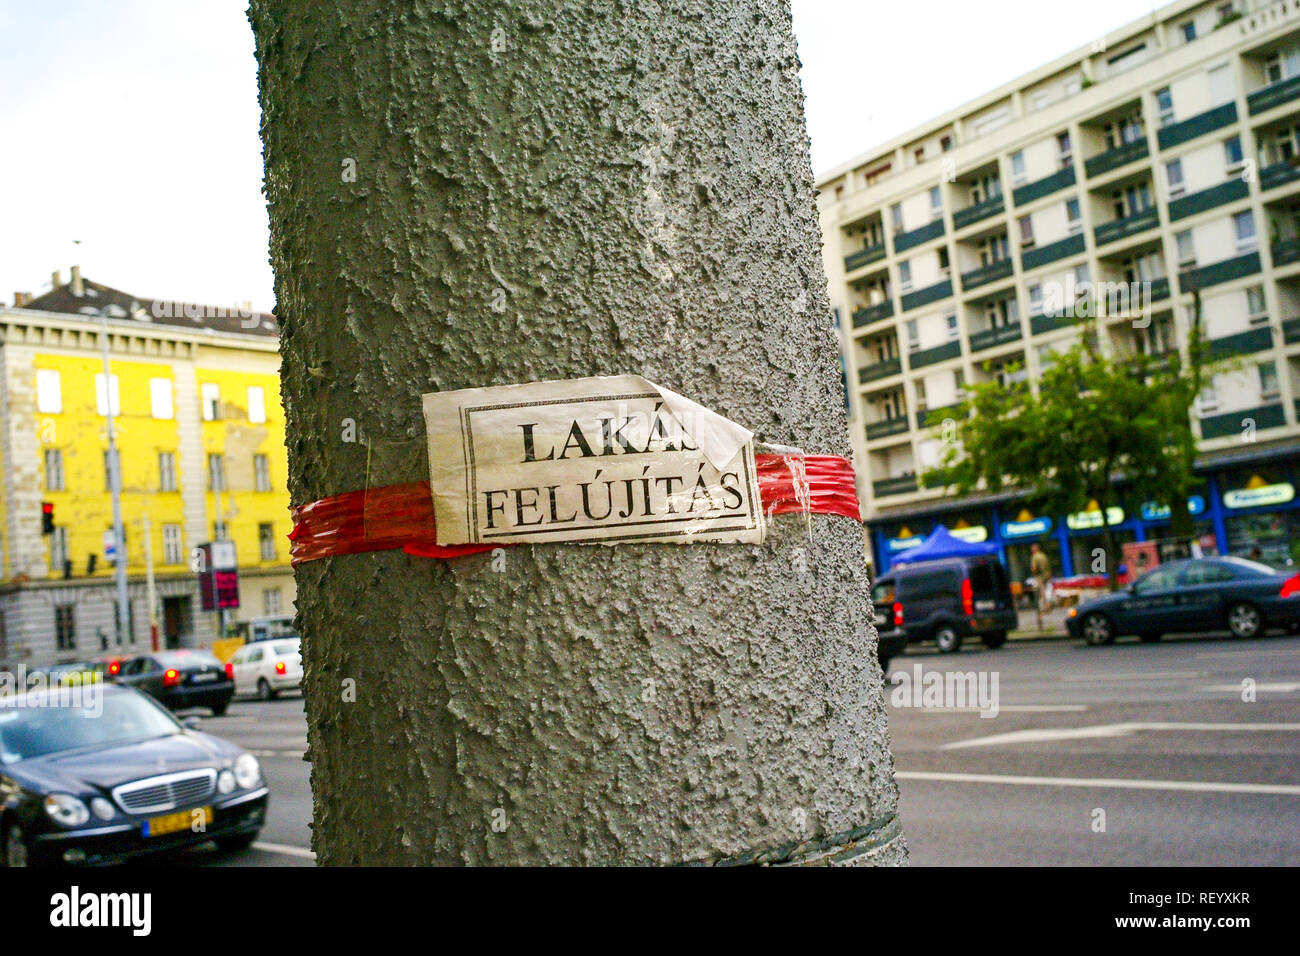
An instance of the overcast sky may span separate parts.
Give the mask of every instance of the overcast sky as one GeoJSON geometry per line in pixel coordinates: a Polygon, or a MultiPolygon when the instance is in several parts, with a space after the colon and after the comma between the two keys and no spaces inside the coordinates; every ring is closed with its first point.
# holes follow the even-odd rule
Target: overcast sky
{"type": "MultiPolygon", "coordinates": [[[[274,305],[264,205],[253,43],[244,0],[57,0],[47,3],[0,4],[0,178],[5,202],[0,217],[0,302],[11,303],[14,291],[48,291],[51,272],[80,262],[85,276],[139,295],[230,306],[246,301],[268,312],[274,305]]],[[[1053,0],[793,0],[814,170],[828,169],[1154,9],[1149,0],[1091,0],[1085,5],[1053,0]]]]}

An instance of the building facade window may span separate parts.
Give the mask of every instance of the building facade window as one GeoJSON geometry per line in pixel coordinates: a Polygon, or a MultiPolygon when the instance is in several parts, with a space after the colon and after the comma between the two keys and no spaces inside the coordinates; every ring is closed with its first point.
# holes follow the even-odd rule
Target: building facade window
{"type": "Polygon", "coordinates": [[[1233,218],[1237,252],[1242,254],[1254,250],[1257,244],[1253,213],[1248,210],[1234,214],[1233,218]]]}
{"type": "Polygon", "coordinates": [[[273,525],[269,523],[259,523],[258,530],[260,556],[262,561],[271,561],[276,559],[276,551],[273,525]]]}
{"type": "Polygon", "coordinates": [[[1187,269],[1196,266],[1196,255],[1194,245],[1193,236],[1190,230],[1184,230],[1177,233],[1175,237],[1179,269],[1187,269]]]}
{"type": "Polygon", "coordinates": [[[280,588],[268,588],[263,590],[263,610],[265,615],[277,615],[283,613],[282,592],[280,588]]]}
{"type": "Polygon", "coordinates": [[[1225,164],[1228,172],[1230,173],[1240,168],[1244,161],[1243,151],[1239,136],[1233,136],[1224,142],[1225,164]]]}
{"type": "Polygon", "coordinates": [[[208,458],[208,483],[209,491],[218,492],[226,490],[224,459],[224,455],[217,453],[209,453],[208,458]]]}
{"type": "Polygon", "coordinates": [[[160,492],[175,492],[177,488],[175,457],[175,452],[158,452],[159,488],[160,492]]]}
{"type": "Polygon", "coordinates": [[[214,383],[203,383],[200,387],[202,411],[202,417],[204,421],[215,421],[220,419],[220,387],[214,383]]]}
{"type": "Polygon", "coordinates": [[[98,372],[95,376],[96,401],[97,415],[106,416],[110,413],[115,417],[121,415],[119,381],[117,375],[111,375],[106,389],[104,374],[98,372]]]}
{"type": "Polygon", "coordinates": [[[1027,178],[1026,166],[1023,151],[1018,151],[1011,156],[1011,162],[1013,178],[1013,182],[1017,184],[1021,184],[1025,182],[1027,178]]]}
{"type": "Polygon", "coordinates": [[[911,263],[907,261],[899,263],[898,267],[900,287],[904,292],[909,291],[912,287],[911,263]]]}
{"type": "Polygon", "coordinates": [[[930,192],[931,218],[936,219],[941,218],[943,213],[941,189],[937,186],[932,186],[930,192]]]}
{"type": "Polygon", "coordinates": [[[163,564],[175,565],[183,564],[182,530],[180,524],[168,523],[162,525],[163,564]]]}
{"type": "Polygon", "coordinates": [[[1160,127],[1164,127],[1174,122],[1174,109],[1170,88],[1166,87],[1156,91],[1155,96],[1160,127]]]}
{"type": "Polygon", "coordinates": [[[68,549],[68,529],[64,526],[55,526],[50,536],[50,569],[62,573],[69,558],[68,549]]]}
{"type": "Polygon", "coordinates": [[[64,461],[62,449],[45,449],[44,454],[45,476],[45,490],[50,491],[65,491],[64,461]]]}
{"type": "Polygon", "coordinates": [[[151,417],[156,420],[171,420],[174,416],[173,391],[171,378],[150,378],[151,417]]]}
{"type": "Polygon", "coordinates": [[[1252,325],[1267,322],[1266,305],[1264,290],[1262,286],[1252,286],[1245,290],[1248,317],[1252,325]]]}
{"type": "MultiPolygon", "coordinates": [[[[271,492],[271,482],[269,470],[269,460],[267,454],[258,453],[253,456],[255,487],[256,492],[271,492]]],[[[837,311],[837,323],[838,321],[838,309],[837,311]]]]}
{"type": "Polygon", "coordinates": [[[1022,248],[1034,245],[1034,238],[1032,218],[1029,216],[1023,216],[1018,220],[1018,224],[1020,239],[1020,244],[1022,248]]]}
{"type": "Polygon", "coordinates": [[[62,413],[61,376],[59,371],[48,369],[37,369],[37,409],[39,413],[54,414],[62,413]]]}
{"type": "Polygon", "coordinates": [[[56,649],[60,651],[76,650],[75,604],[61,604],[54,607],[55,617],[55,627],[56,649]]]}
{"type": "Polygon", "coordinates": [[[228,540],[228,522],[223,520],[213,522],[213,541],[223,541],[228,540]]]}
{"type": "Polygon", "coordinates": [[[1181,160],[1174,160],[1166,164],[1166,175],[1169,197],[1172,198],[1181,195],[1185,190],[1185,184],[1181,160]]]}
{"type": "Polygon", "coordinates": [[[250,423],[259,424],[266,422],[265,390],[260,386],[249,386],[247,390],[248,419],[250,423]]]}
{"type": "Polygon", "coordinates": [[[1072,235],[1081,231],[1083,227],[1081,216],[1080,202],[1077,198],[1073,198],[1066,201],[1065,206],[1067,218],[1068,230],[1072,235]]]}
{"type": "Polygon", "coordinates": [[[1261,399],[1274,399],[1280,394],[1279,382],[1276,364],[1273,360],[1259,363],[1260,395],[1261,399]]]}

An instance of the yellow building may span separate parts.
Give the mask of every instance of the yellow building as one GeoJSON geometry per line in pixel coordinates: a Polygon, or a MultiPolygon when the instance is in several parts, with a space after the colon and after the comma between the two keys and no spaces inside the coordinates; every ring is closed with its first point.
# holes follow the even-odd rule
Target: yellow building
{"type": "Polygon", "coordinates": [[[0,308],[3,397],[0,403],[0,453],[5,475],[0,511],[0,663],[50,663],[150,647],[146,570],[151,557],[157,596],[159,646],[207,646],[219,634],[217,613],[202,611],[191,551],[200,543],[227,538],[236,544],[240,577],[240,607],[228,613],[228,627],[265,615],[292,614],[295,589],[288,559],[289,509],[284,415],[278,388],[278,329],[273,316],[242,309],[147,300],[86,280],[75,266],[67,284],[55,273],[50,291],[34,299],[19,293],[12,308],[0,308]],[[114,525],[108,478],[107,426],[110,403],[122,470],[122,501],[131,610],[131,633],[117,636],[112,562],[106,558],[106,535],[114,525]],[[100,331],[107,318],[111,378],[105,382],[100,331]],[[53,529],[45,533],[43,510],[51,505],[53,529]]]}

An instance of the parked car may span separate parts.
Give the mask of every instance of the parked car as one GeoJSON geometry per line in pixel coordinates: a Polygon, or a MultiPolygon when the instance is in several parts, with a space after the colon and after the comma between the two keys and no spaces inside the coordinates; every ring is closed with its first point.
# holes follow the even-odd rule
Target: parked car
{"type": "Polygon", "coordinates": [[[103,864],[211,840],[227,851],[251,845],[264,823],[269,794],[255,757],[235,745],[181,723],[150,697],[132,688],[99,683],[98,697],[60,698],[57,688],[0,698],[0,861],[9,866],[52,864],[103,864]]]}
{"type": "Polygon", "coordinates": [[[210,708],[215,716],[224,715],[234,691],[234,683],[224,664],[209,652],[195,649],[179,649],[132,657],[121,661],[117,673],[113,676],[111,665],[109,671],[111,678],[122,684],[134,687],[150,695],[171,710],[199,707],[210,708]]]}
{"type": "Polygon", "coordinates": [[[1277,572],[1267,565],[1236,557],[1215,557],[1172,561],[1154,568],[1123,590],[1086,601],[1069,611],[1066,620],[1070,634],[1094,646],[1112,644],[1118,635],[1136,635],[1146,642],[1158,641],[1163,634],[1227,630],[1240,639],[1261,636],[1268,628],[1300,629],[1300,575],[1277,572]]]}
{"type": "Polygon", "coordinates": [[[234,692],[239,695],[255,693],[261,700],[274,700],[281,691],[298,689],[302,680],[301,639],[263,641],[246,645],[238,649],[227,665],[228,672],[234,681],[234,692]]]}
{"type": "Polygon", "coordinates": [[[905,651],[907,643],[907,637],[903,630],[893,626],[891,617],[895,591],[894,581],[891,576],[877,580],[872,589],[872,596],[874,612],[874,621],[878,637],[877,656],[883,673],[887,676],[891,659],[905,651]]]}
{"type": "Polygon", "coordinates": [[[99,663],[91,661],[75,661],[31,668],[27,671],[29,686],[38,678],[48,684],[55,685],[68,682],[83,683],[90,680],[102,679],[105,670],[99,663]]]}
{"type": "Polygon", "coordinates": [[[935,560],[900,566],[879,579],[873,589],[877,628],[883,642],[888,635],[892,646],[901,638],[904,644],[932,641],[942,653],[958,652],[965,638],[978,636],[987,648],[999,648],[1018,625],[1007,570],[995,556],[974,556],[935,560]]]}

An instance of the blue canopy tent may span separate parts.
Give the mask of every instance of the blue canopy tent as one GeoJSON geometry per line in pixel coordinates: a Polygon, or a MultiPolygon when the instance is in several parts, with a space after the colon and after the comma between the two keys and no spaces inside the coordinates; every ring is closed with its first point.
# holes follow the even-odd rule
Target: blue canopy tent
{"type": "Polygon", "coordinates": [[[991,555],[996,553],[997,549],[996,545],[987,542],[979,543],[965,541],[952,535],[944,525],[939,524],[931,533],[922,544],[904,552],[894,559],[893,564],[905,564],[959,557],[991,555]]]}

